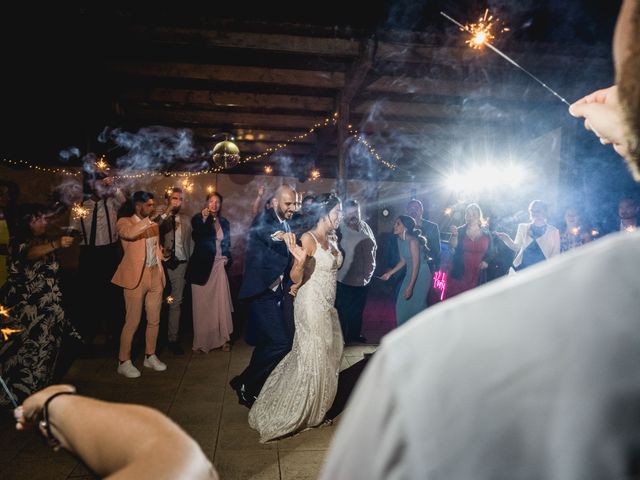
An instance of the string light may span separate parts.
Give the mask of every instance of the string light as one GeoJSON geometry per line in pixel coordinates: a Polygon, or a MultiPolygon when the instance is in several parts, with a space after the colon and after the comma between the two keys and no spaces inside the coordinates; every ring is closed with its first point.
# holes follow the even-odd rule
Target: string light
{"type": "Polygon", "coordinates": [[[384,159],[378,154],[376,150],[365,138],[361,136],[357,130],[350,129],[349,132],[355,141],[365,146],[369,151],[372,156],[379,162],[387,168],[391,170],[395,170],[398,166],[389,162],[384,159]]]}
{"type": "MultiPolygon", "coordinates": [[[[247,156],[241,159],[235,166],[259,160],[285,149],[291,144],[305,139],[319,128],[335,125],[340,115],[335,111],[331,117],[327,117],[315,124],[304,133],[290,137],[285,141],[268,148],[260,154],[247,156]]],[[[132,173],[113,175],[113,179],[139,179],[156,176],[171,177],[195,177],[203,175],[220,173],[226,169],[222,165],[204,170],[192,172],[144,171],[132,173]]],[[[82,175],[82,171],[73,171],[66,168],[50,167],[44,167],[32,164],[24,160],[12,160],[4,158],[3,162],[13,166],[24,167],[43,172],[67,175],[77,177],[82,175]]],[[[376,151],[374,147],[349,124],[348,131],[355,141],[365,146],[376,160],[389,169],[395,170],[397,166],[383,159],[376,151]]],[[[109,166],[103,155],[96,163],[96,168],[109,170],[109,166]]],[[[265,174],[271,174],[274,170],[268,165],[264,167],[265,174]]]]}

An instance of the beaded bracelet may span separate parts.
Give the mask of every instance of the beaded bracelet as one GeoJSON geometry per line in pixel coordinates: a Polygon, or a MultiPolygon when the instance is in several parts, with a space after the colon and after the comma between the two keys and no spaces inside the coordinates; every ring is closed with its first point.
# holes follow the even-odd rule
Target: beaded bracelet
{"type": "Polygon", "coordinates": [[[49,420],[49,415],[48,408],[51,401],[57,397],[63,395],[72,395],[76,392],[68,391],[62,391],[54,394],[49,397],[45,402],[43,406],[43,418],[40,422],[40,427],[45,430],[46,435],[46,439],[49,446],[53,447],[54,450],[58,450],[60,446],[60,442],[53,434],[51,430],[51,426],[49,420]]]}

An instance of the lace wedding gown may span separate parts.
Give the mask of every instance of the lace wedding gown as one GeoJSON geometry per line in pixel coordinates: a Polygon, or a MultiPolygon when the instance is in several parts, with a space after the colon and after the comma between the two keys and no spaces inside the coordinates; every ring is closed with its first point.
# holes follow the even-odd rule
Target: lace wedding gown
{"type": "Polygon", "coordinates": [[[310,278],[299,288],[294,303],[295,332],[292,349],[269,376],[249,414],[249,425],[260,433],[260,442],[265,442],[321,424],[333,402],[336,394],[339,370],[343,349],[343,340],[337,312],[334,307],[336,291],[336,274],[343,258],[334,243],[328,251],[323,249],[316,239],[315,266],[310,278]],[[331,254],[332,249],[337,255],[331,254]]]}

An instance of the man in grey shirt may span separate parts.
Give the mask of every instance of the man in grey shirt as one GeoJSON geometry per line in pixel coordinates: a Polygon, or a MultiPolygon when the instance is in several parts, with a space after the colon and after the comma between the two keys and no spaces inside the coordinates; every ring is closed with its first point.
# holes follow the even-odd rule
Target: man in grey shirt
{"type": "Polygon", "coordinates": [[[377,244],[371,228],[361,217],[360,206],[356,200],[351,200],[346,203],[344,226],[340,228],[338,235],[340,248],[343,253],[344,259],[343,264],[337,275],[336,307],[338,311],[344,338],[346,343],[366,343],[366,339],[361,334],[362,318],[367,296],[368,286],[376,266],[376,254],[377,244]]]}

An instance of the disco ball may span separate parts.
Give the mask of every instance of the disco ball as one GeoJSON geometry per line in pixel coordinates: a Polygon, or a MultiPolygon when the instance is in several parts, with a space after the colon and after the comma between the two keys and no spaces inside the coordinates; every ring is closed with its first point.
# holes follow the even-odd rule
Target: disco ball
{"type": "Polygon", "coordinates": [[[240,160],[240,155],[238,147],[230,140],[225,140],[218,143],[213,147],[211,162],[213,168],[219,168],[226,169],[237,165],[240,160]]]}

